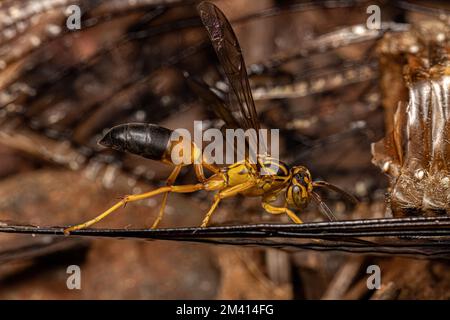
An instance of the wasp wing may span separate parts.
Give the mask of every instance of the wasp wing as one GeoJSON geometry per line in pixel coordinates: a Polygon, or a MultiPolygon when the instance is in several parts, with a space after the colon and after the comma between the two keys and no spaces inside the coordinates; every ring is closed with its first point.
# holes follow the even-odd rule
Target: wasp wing
{"type": "Polygon", "coordinates": [[[186,76],[187,83],[191,89],[215,114],[219,118],[223,120],[228,128],[239,128],[239,122],[232,113],[225,102],[224,99],[211,89],[207,84],[200,80],[190,76],[186,76]]]}
{"type": "MultiPolygon", "coordinates": [[[[225,125],[220,129],[224,135],[224,130],[229,128],[234,129],[240,128],[239,122],[236,118],[231,112],[226,103],[224,98],[219,93],[202,81],[194,78],[190,76],[187,76],[186,79],[189,86],[194,93],[202,100],[204,104],[214,112],[216,116],[224,121],[225,125]]],[[[227,145],[227,148],[232,148],[234,151],[234,159],[240,159],[244,158],[245,154],[240,154],[238,149],[234,142],[226,141],[227,145]]],[[[246,148],[250,150],[250,148],[246,140],[246,148]]]]}
{"type": "Polygon", "coordinates": [[[223,13],[214,4],[206,2],[201,2],[197,8],[202,21],[207,31],[209,37],[235,96],[237,100],[237,104],[229,104],[227,105],[231,112],[236,118],[240,127],[246,130],[250,129],[254,129],[256,134],[254,143],[258,146],[258,135],[260,127],[257,114],[249,83],[245,64],[239,43],[235,34],[229,22],[223,13]]]}
{"type": "MultiPolygon", "coordinates": [[[[245,64],[239,43],[235,34],[229,22],[225,16],[214,4],[206,2],[201,2],[197,8],[204,25],[207,30],[209,37],[230,84],[232,89],[238,100],[238,112],[240,124],[245,129],[253,128],[257,131],[260,127],[249,83],[245,64]]],[[[236,110],[230,110],[233,112],[236,110]]]]}

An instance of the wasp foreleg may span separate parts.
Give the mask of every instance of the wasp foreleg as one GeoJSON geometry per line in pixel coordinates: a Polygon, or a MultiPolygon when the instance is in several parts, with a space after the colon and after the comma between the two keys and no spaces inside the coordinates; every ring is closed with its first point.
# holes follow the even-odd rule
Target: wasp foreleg
{"type": "Polygon", "coordinates": [[[287,214],[292,221],[298,224],[299,224],[303,223],[301,219],[292,211],[286,207],[276,207],[270,204],[265,200],[263,200],[262,205],[263,208],[268,212],[272,214],[283,214],[283,213],[287,214]]]}

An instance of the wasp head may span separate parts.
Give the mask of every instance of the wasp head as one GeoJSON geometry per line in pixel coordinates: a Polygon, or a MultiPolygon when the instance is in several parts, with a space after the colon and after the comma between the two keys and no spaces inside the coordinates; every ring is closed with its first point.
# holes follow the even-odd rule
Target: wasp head
{"type": "Polygon", "coordinates": [[[289,204],[301,209],[301,208],[305,208],[309,201],[311,193],[313,189],[313,183],[311,175],[308,169],[302,166],[295,166],[290,170],[291,176],[291,181],[288,188],[286,192],[286,198],[289,204]]]}

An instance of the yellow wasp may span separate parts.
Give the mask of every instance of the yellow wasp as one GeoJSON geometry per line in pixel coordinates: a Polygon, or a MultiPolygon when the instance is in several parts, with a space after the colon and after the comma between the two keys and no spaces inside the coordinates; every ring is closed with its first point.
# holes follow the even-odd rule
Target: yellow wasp
{"type": "MultiPolygon", "coordinates": [[[[151,227],[156,229],[163,216],[167,198],[169,193],[190,193],[201,190],[216,191],[212,205],[201,223],[201,227],[206,227],[212,215],[222,199],[233,197],[239,194],[250,197],[262,197],[262,207],[271,214],[287,214],[294,223],[302,223],[301,219],[289,208],[304,209],[311,200],[315,201],[323,213],[330,219],[334,219],[332,212],[313,189],[320,187],[325,187],[341,193],[348,199],[356,201],[351,195],[335,186],[323,181],[314,182],[308,169],[302,166],[295,166],[289,169],[287,165],[267,155],[258,155],[257,161],[244,160],[221,168],[202,159],[197,145],[191,143],[194,150],[192,157],[194,167],[198,183],[189,185],[173,185],[183,165],[176,165],[169,177],[165,186],[143,194],[128,195],[107,210],[91,220],[66,229],[65,233],[88,227],[98,222],[129,202],[146,199],[163,193],[162,203],[158,216],[151,227]],[[272,204],[280,195],[284,195],[284,203],[281,207],[272,204]],[[204,168],[213,174],[209,177],[204,176],[204,168]]],[[[213,4],[203,1],[198,7],[200,16],[237,100],[237,105],[225,104],[211,91],[195,81],[189,80],[191,87],[209,103],[229,126],[245,129],[254,129],[257,133],[260,128],[255,107],[250,88],[245,64],[237,38],[230,24],[223,13],[213,4]]],[[[177,144],[170,139],[172,130],[152,124],[135,123],[116,126],[109,130],[99,142],[102,145],[121,151],[125,151],[169,164],[173,164],[172,151],[177,144]]]]}

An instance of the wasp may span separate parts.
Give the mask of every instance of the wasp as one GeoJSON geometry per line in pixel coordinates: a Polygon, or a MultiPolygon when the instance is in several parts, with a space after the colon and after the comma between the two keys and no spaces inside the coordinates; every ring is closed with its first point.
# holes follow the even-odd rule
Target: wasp
{"type": "MultiPolygon", "coordinates": [[[[315,192],[315,188],[327,188],[340,193],[352,202],[357,202],[353,196],[336,186],[324,181],[313,181],[311,174],[305,166],[294,166],[290,168],[284,163],[267,154],[257,154],[257,161],[251,161],[247,158],[226,167],[220,167],[203,159],[199,147],[192,142],[192,164],[199,183],[186,185],[175,185],[176,178],[185,164],[175,165],[164,186],[146,193],[129,195],[93,219],[81,224],[64,229],[66,233],[88,227],[100,221],[127,203],[150,198],[162,194],[163,198],[159,213],[151,228],[157,228],[163,216],[169,193],[192,193],[201,190],[215,192],[214,201],[201,223],[201,227],[206,227],[212,215],[222,200],[239,195],[262,198],[262,207],[270,214],[285,214],[295,223],[299,224],[303,222],[291,208],[301,211],[312,201],[316,202],[320,210],[331,220],[335,220],[333,213],[322,200],[319,194],[315,192]],[[280,195],[284,197],[284,204],[279,206],[274,204],[280,195]],[[204,170],[210,171],[211,175],[206,177],[204,170]]],[[[229,127],[259,130],[260,126],[248,79],[245,62],[236,36],[226,16],[213,3],[203,2],[198,5],[197,9],[233,92],[237,100],[235,104],[225,103],[211,90],[207,90],[198,82],[191,80],[189,85],[208,102],[216,108],[217,112],[229,127]]],[[[139,155],[146,158],[174,165],[172,150],[181,142],[175,142],[170,139],[172,130],[154,124],[131,123],[112,127],[99,142],[99,144],[117,150],[139,155]]]]}

